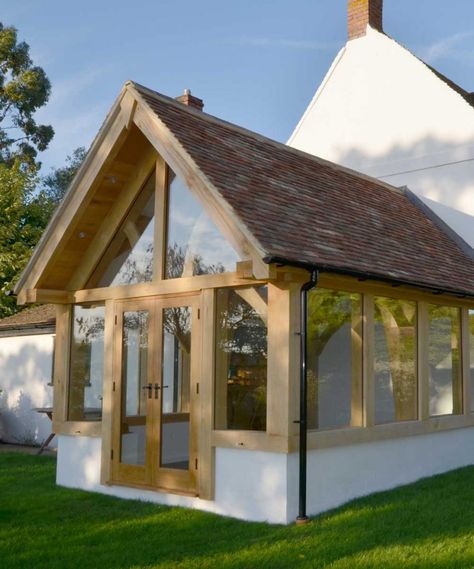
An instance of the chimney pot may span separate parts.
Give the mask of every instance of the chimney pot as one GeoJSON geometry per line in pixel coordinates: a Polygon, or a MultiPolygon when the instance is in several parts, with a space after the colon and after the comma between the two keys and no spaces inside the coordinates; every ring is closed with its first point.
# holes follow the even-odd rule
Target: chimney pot
{"type": "Polygon", "coordinates": [[[366,31],[368,25],[378,31],[383,33],[383,0],[348,0],[348,39],[352,40],[366,35],[366,31]]]}
{"type": "Polygon", "coordinates": [[[204,105],[203,100],[192,95],[190,89],[184,89],[184,94],[180,96],[176,97],[176,100],[184,105],[192,107],[198,110],[202,111],[204,105]]]}

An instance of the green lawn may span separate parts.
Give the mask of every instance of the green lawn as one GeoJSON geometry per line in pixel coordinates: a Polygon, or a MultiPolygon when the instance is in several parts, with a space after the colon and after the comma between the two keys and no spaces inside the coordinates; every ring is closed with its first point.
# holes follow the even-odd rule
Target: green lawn
{"type": "Polygon", "coordinates": [[[54,483],[54,458],[0,453],[0,568],[5,569],[16,567],[35,569],[178,568],[261,569],[330,567],[335,569],[348,568],[474,568],[474,468],[466,468],[393,491],[362,499],[315,519],[309,525],[287,527],[243,522],[194,511],[162,507],[56,487],[54,483]]]}

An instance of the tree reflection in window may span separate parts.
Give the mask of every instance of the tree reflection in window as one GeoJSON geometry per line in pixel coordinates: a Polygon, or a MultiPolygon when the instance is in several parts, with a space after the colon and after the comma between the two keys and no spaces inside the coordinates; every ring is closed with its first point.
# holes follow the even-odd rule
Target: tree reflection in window
{"type": "Polygon", "coordinates": [[[250,287],[239,289],[221,289],[217,291],[216,344],[216,382],[215,405],[215,428],[220,429],[236,429],[262,431],[266,430],[267,388],[267,287],[250,287]]]}
{"type": "Polygon", "coordinates": [[[75,305],[73,309],[71,342],[70,347],[70,377],[68,393],[68,421],[93,421],[101,419],[102,407],[102,398],[104,363],[104,333],[105,311],[103,306],[87,306],[75,305]]]}
{"type": "Polygon", "coordinates": [[[165,278],[178,278],[196,275],[222,273],[235,270],[235,264],[239,259],[236,253],[229,243],[224,239],[201,205],[178,176],[169,169],[168,209],[165,278]]]}
{"type": "Polygon", "coordinates": [[[450,414],[458,414],[462,412],[461,384],[461,345],[460,312],[458,308],[435,305],[429,305],[428,309],[429,317],[429,351],[428,355],[430,396],[429,411],[431,416],[450,414]]]}
{"type": "Polygon", "coordinates": [[[360,426],[359,414],[361,399],[361,379],[362,375],[361,354],[361,295],[318,288],[309,292],[308,299],[308,362],[307,366],[308,382],[308,425],[310,429],[330,429],[351,426],[360,426]]]}
{"type": "Polygon", "coordinates": [[[380,297],[375,297],[374,338],[375,424],[399,421],[416,420],[418,415],[417,410],[416,334],[416,302],[380,297]]]}

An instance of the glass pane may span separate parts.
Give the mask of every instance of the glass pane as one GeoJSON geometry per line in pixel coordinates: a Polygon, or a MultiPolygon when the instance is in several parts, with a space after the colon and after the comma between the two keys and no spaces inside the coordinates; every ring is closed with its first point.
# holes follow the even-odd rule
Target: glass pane
{"type": "Polygon", "coordinates": [[[70,350],[70,378],[68,396],[68,421],[101,421],[102,409],[102,398],[104,363],[104,327],[105,317],[104,306],[87,306],[75,305],[73,309],[72,322],[72,332],[70,350]]]}
{"type": "Polygon", "coordinates": [[[127,464],[144,465],[146,453],[146,424],[148,387],[148,329],[149,315],[148,311],[129,311],[123,313],[122,366],[122,402],[121,425],[121,462],[127,464]]]}
{"type": "Polygon", "coordinates": [[[154,215],[155,197],[155,178],[152,174],[113,240],[87,287],[102,287],[134,284],[151,281],[153,277],[153,252],[155,219],[154,215]]]}
{"type": "Polygon", "coordinates": [[[188,470],[189,466],[189,430],[191,354],[191,322],[192,316],[191,307],[177,307],[163,309],[163,349],[162,372],[162,405],[161,452],[160,465],[169,468],[188,470]]]}
{"type": "Polygon", "coordinates": [[[235,251],[222,236],[196,199],[181,180],[170,170],[170,180],[168,200],[168,228],[165,270],[165,278],[174,278],[205,274],[210,274],[235,271],[235,264],[239,259],[235,251]]]}
{"type": "Polygon", "coordinates": [[[373,300],[375,305],[374,356],[375,407],[375,424],[417,419],[417,382],[416,359],[416,314],[417,306],[415,302],[405,301],[381,297],[377,297],[373,300]]]}
{"type": "Polygon", "coordinates": [[[429,369],[430,401],[429,410],[431,416],[461,413],[460,389],[461,375],[460,350],[460,312],[458,308],[429,305],[429,369]]]}
{"type": "Polygon", "coordinates": [[[469,311],[469,335],[470,357],[470,391],[471,389],[470,398],[470,408],[471,412],[474,412],[474,309],[469,311]]]}
{"type": "Polygon", "coordinates": [[[330,429],[361,425],[362,366],[361,348],[362,344],[361,319],[361,295],[316,288],[310,291],[308,297],[308,360],[307,364],[308,386],[308,428],[313,429],[330,429]]]}
{"type": "Polygon", "coordinates": [[[217,429],[235,429],[264,431],[266,427],[267,381],[267,287],[252,287],[240,289],[221,289],[217,291],[216,348],[216,364],[215,423],[217,429]]]}

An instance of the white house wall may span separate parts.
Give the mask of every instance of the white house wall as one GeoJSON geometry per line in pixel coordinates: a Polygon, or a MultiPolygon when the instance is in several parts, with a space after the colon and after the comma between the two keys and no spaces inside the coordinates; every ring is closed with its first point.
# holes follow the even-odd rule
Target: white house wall
{"type": "MultiPolygon", "coordinates": [[[[288,142],[289,145],[379,178],[396,186],[406,185],[417,195],[474,217],[474,108],[416,57],[389,37],[369,27],[366,36],[349,42],[341,51],[288,142]]],[[[456,220],[456,215],[447,212],[452,227],[474,246],[473,230],[462,229],[467,225],[474,226],[474,218],[456,220]]]]}
{"type": "Polygon", "coordinates": [[[0,439],[9,443],[32,444],[40,444],[51,432],[51,422],[46,415],[37,413],[33,408],[42,407],[52,407],[53,388],[51,387],[54,333],[0,337],[0,439]]]}

